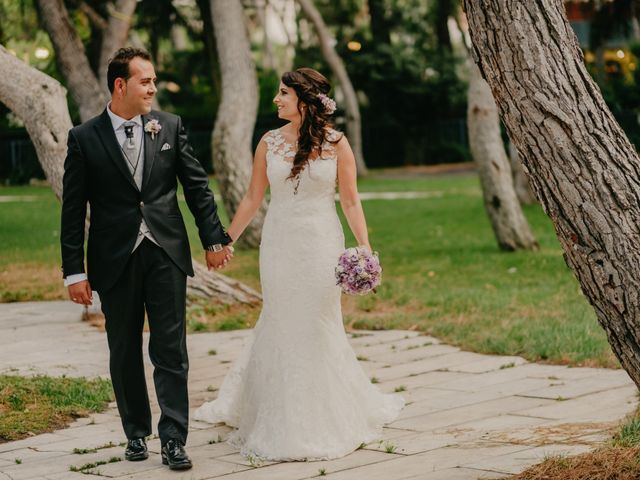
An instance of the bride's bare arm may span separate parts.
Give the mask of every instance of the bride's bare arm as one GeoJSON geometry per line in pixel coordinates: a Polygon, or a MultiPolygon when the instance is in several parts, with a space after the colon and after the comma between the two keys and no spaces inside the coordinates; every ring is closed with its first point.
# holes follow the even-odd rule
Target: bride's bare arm
{"type": "Polygon", "coordinates": [[[357,174],[355,158],[350,146],[345,136],[336,145],[337,152],[338,180],[340,203],[350,228],[354,235],[359,245],[363,245],[371,249],[369,242],[366,222],[357,188],[357,174]]]}
{"type": "Polygon", "coordinates": [[[239,205],[232,221],[227,231],[229,235],[235,242],[252,220],[262,203],[266,189],[268,185],[268,180],[266,170],[266,153],[267,147],[263,137],[256,148],[253,165],[252,174],[249,187],[245,195],[239,205]]]}

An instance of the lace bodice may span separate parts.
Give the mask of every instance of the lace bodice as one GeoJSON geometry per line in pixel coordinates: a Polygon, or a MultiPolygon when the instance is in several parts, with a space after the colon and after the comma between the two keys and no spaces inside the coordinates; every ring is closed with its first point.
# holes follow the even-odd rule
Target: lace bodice
{"type": "Polygon", "coordinates": [[[296,152],[293,144],[286,142],[280,129],[268,131],[264,138],[267,145],[267,175],[269,179],[271,191],[271,201],[289,203],[293,201],[293,196],[304,197],[317,197],[320,201],[329,199],[333,200],[337,179],[337,154],[335,142],[341,138],[342,134],[331,128],[322,146],[322,151],[320,156],[309,161],[297,179],[287,179],[291,171],[292,165],[296,152]]]}

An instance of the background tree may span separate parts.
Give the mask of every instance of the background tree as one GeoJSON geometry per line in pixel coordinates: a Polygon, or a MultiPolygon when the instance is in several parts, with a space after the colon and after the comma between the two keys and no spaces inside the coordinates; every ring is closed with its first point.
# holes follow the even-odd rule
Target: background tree
{"type": "MultiPolygon", "coordinates": [[[[251,176],[253,154],[251,141],[256,117],[258,102],[258,86],[255,66],[252,59],[242,6],[239,0],[211,0],[212,21],[216,39],[222,84],[222,97],[216,117],[212,140],[213,162],[225,207],[231,218],[234,214],[248,187],[251,176]]],[[[260,242],[261,231],[266,209],[265,201],[241,238],[241,243],[250,247],[257,247],[260,242]]]]}
{"type": "Polygon", "coordinates": [[[104,110],[108,99],[104,88],[100,87],[96,76],[90,66],[84,46],[69,16],[67,9],[62,0],[38,0],[40,17],[44,26],[50,37],[56,53],[55,57],[60,71],[65,79],[65,83],[78,107],[81,120],[85,121],[97,115],[104,110]]]}
{"type": "Polygon", "coordinates": [[[356,161],[358,176],[364,176],[368,173],[364,158],[362,148],[361,115],[357,96],[343,61],[337,53],[334,47],[335,40],[326,25],[319,11],[315,6],[312,0],[297,0],[303,14],[313,26],[317,34],[323,56],[334,74],[344,96],[346,117],[346,129],[350,144],[353,150],[356,161]]]}
{"type": "Polygon", "coordinates": [[[579,280],[583,292],[593,306],[614,353],[636,384],[640,386],[640,278],[637,271],[640,260],[640,237],[637,230],[640,223],[640,158],[609,110],[598,88],[587,72],[577,40],[564,14],[562,2],[554,0],[523,2],[516,0],[464,0],[476,60],[484,77],[490,85],[509,135],[520,152],[538,199],[553,222],[567,263],[579,280]]]}
{"type": "Polygon", "coordinates": [[[522,249],[537,249],[538,245],[520,206],[514,187],[510,162],[507,156],[501,134],[500,121],[495,103],[488,84],[483,80],[477,67],[470,61],[471,75],[468,99],[468,125],[471,151],[478,168],[485,207],[499,247],[504,250],[511,251],[522,249]]]}
{"type": "Polygon", "coordinates": [[[57,198],[62,199],[63,160],[67,150],[67,135],[72,125],[67,105],[66,90],[54,79],[19,60],[0,45],[0,102],[6,105],[24,124],[35,146],[39,160],[57,198]]]}

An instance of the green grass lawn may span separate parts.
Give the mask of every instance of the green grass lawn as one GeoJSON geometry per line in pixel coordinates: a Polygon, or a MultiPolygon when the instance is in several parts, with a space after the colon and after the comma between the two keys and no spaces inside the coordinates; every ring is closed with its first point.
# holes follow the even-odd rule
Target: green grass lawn
{"type": "MultiPolygon", "coordinates": [[[[400,191],[430,192],[429,198],[405,200],[368,200],[363,203],[369,227],[372,246],[379,251],[384,270],[384,281],[376,295],[344,298],[345,323],[351,328],[414,328],[470,350],[479,352],[521,355],[531,360],[578,365],[618,366],[604,334],[573,275],[565,264],[551,224],[539,206],[527,207],[526,213],[541,247],[538,252],[499,252],[484,210],[478,180],[473,173],[462,174],[400,179],[370,178],[360,182],[361,192],[400,191]]],[[[36,202],[0,202],[0,298],[7,301],[64,297],[59,278],[59,205],[47,187],[18,188],[0,188],[0,195],[33,195],[36,202]]],[[[256,251],[239,251],[226,273],[259,288],[256,251]]],[[[211,307],[220,322],[215,328],[229,329],[251,325],[258,313],[211,307]]],[[[193,220],[182,202],[195,258],[203,257],[193,220]]],[[[206,323],[194,322],[192,330],[208,329],[206,323]]],[[[355,243],[343,219],[349,246],[355,243]]]]}
{"type": "Polygon", "coordinates": [[[109,401],[114,399],[110,380],[98,379],[89,380],[82,378],[60,378],[44,376],[28,377],[0,375],[0,442],[16,440],[34,434],[61,428],[79,416],[85,416],[92,412],[99,412],[105,409],[109,401]]]}

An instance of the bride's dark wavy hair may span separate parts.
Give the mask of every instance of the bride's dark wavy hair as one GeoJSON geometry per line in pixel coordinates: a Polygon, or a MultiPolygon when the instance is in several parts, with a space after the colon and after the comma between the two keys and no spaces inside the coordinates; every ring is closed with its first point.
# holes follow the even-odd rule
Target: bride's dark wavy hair
{"type": "Polygon", "coordinates": [[[303,120],[300,126],[297,149],[294,159],[289,179],[296,178],[308,163],[310,155],[315,152],[320,155],[323,142],[337,143],[341,137],[336,140],[328,140],[328,128],[333,127],[330,120],[331,114],[327,112],[318,95],[323,94],[328,95],[331,86],[327,78],[314,69],[303,67],[290,72],[285,72],[281,78],[283,84],[295,90],[298,98],[297,108],[303,120]],[[307,106],[304,113],[302,106],[307,106]]]}

